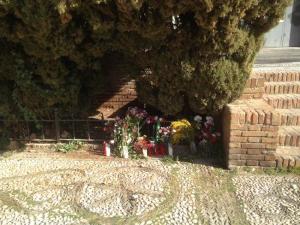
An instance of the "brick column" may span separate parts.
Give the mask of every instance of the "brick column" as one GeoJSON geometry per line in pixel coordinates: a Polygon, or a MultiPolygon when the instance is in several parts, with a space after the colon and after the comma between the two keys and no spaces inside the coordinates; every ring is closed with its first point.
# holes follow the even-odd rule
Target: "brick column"
{"type": "Polygon", "coordinates": [[[223,121],[223,128],[224,146],[226,153],[227,166],[230,168],[237,166],[260,166],[265,167],[276,166],[276,158],[275,153],[277,146],[278,130],[280,122],[280,115],[269,105],[262,100],[256,100],[239,100],[226,106],[224,110],[223,121]]]}

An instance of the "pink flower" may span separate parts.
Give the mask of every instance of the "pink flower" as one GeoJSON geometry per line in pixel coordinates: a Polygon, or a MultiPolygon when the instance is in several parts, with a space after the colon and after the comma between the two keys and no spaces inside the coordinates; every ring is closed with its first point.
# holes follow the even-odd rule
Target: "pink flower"
{"type": "Polygon", "coordinates": [[[151,116],[149,116],[146,120],[147,125],[148,124],[152,124],[155,123],[155,117],[151,116]]]}

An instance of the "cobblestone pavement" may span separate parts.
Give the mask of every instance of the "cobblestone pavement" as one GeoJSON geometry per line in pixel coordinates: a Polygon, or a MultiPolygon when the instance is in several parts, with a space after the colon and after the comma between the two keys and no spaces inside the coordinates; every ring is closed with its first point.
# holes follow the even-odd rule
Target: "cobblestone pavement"
{"type": "Polygon", "coordinates": [[[276,224],[300,224],[300,177],[294,176],[269,176],[250,173],[236,174],[228,171],[194,163],[168,163],[157,160],[128,160],[114,159],[86,160],[44,157],[27,157],[11,157],[0,160],[0,224],[10,225],[25,224],[51,224],[55,225],[76,224],[144,224],[184,224],[276,224]]]}

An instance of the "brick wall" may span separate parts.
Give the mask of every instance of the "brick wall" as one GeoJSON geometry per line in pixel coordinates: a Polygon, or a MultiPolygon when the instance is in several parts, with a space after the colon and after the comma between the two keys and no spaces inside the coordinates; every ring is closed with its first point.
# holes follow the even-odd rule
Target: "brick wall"
{"type": "Polygon", "coordinates": [[[127,81],[115,83],[111,83],[110,88],[105,91],[103,95],[99,96],[97,100],[100,102],[97,110],[99,114],[98,117],[102,117],[106,119],[107,118],[117,116],[120,111],[125,110],[126,110],[128,105],[137,100],[137,94],[135,88],[135,81],[133,80],[129,80],[131,81],[127,81]]]}
{"type": "Polygon", "coordinates": [[[246,84],[245,88],[241,97],[239,98],[242,99],[260,99],[263,97],[264,91],[264,85],[265,79],[258,73],[253,73],[248,80],[246,84]]]}
{"type": "Polygon", "coordinates": [[[277,146],[277,139],[280,117],[268,104],[261,100],[252,99],[254,100],[240,100],[226,106],[224,110],[224,115],[223,119],[224,123],[224,145],[226,152],[227,159],[226,160],[229,168],[236,166],[276,166],[275,158],[276,158],[275,154],[277,146]]]}
{"type": "Polygon", "coordinates": [[[249,79],[242,95],[239,99],[228,105],[224,108],[223,117],[223,142],[226,154],[226,161],[229,168],[238,166],[285,167],[300,167],[300,84],[300,71],[285,71],[284,69],[271,71],[254,70],[249,79]]]}

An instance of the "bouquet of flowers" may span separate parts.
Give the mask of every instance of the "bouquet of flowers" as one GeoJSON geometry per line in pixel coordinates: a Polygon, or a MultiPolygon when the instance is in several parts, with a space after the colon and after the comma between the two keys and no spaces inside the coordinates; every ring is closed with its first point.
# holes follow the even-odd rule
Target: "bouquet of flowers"
{"type": "Polygon", "coordinates": [[[165,127],[160,127],[159,132],[158,130],[159,136],[159,140],[162,142],[166,143],[170,141],[171,135],[171,127],[169,126],[165,127]]]}
{"type": "Polygon", "coordinates": [[[116,117],[116,118],[113,124],[108,123],[106,127],[105,128],[106,131],[110,131],[112,136],[112,141],[111,141],[114,145],[114,151],[115,151],[117,155],[121,156],[125,146],[129,153],[133,153],[134,149],[134,144],[140,135],[141,128],[145,125],[148,114],[146,111],[137,107],[131,107],[129,108],[128,108],[127,112],[124,118],[116,117]]]}
{"type": "Polygon", "coordinates": [[[171,130],[172,134],[171,136],[172,144],[182,144],[189,143],[194,140],[194,130],[191,124],[188,120],[184,119],[176,121],[175,121],[171,123],[171,130]]]}
{"type": "Polygon", "coordinates": [[[147,150],[149,145],[149,141],[148,141],[146,136],[138,138],[136,142],[135,142],[133,147],[136,153],[137,152],[138,154],[142,154],[143,152],[143,150],[147,150]]]}
{"type": "Polygon", "coordinates": [[[218,141],[221,135],[221,133],[216,130],[214,121],[213,117],[209,116],[206,116],[204,121],[203,118],[200,116],[198,115],[194,117],[194,125],[196,132],[196,138],[199,144],[202,149],[206,149],[210,151],[212,148],[218,141]]]}
{"type": "Polygon", "coordinates": [[[196,129],[198,130],[198,134],[197,137],[200,143],[202,142],[203,143],[210,142],[208,143],[214,144],[216,143],[218,139],[221,135],[220,133],[216,131],[213,117],[209,116],[206,117],[206,122],[202,121],[202,117],[198,116],[195,116],[194,121],[195,119],[196,129]]]}

